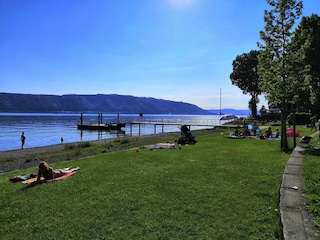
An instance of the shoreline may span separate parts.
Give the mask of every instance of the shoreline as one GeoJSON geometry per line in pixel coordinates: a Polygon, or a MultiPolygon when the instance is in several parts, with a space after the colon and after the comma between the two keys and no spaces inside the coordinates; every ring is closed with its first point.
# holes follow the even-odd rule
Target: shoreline
{"type": "MultiPolygon", "coordinates": [[[[52,145],[61,143],[61,137],[65,143],[70,143],[84,141],[91,141],[108,138],[145,135],[166,132],[172,132],[179,131],[179,127],[185,123],[190,123],[192,130],[212,127],[217,124],[219,116],[215,115],[180,115],[158,114],[145,114],[142,119],[136,114],[121,114],[120,122],[128,123],[122,128],[120,132],[112,131],[94,131],[80,130],[76,127],[79,122],[80,114],[47,114],[39,113],[31,115],[24,113],[18,113],[15,115],[9,115],[1,118],[3,129],[3,136],[0,140],[0,151],[16,150],[21,148],[21,132],[24,131],[26,135],[26,141],[25,148],[29,148],[52,145]],[[211,124],[208,126],[201,126],[201,124],[211,124]],[[200,126],[193,125],[200,124],[200,126]]],[[[97,123],[97,119],[96,114],[83,114],[83,123],[89,124],[93,124],[97,123]]],[[[103,116],[103,123],[117,122],[117,119],[106,113],[103,116]]]]}
{"type": "MultiPolygon", "coordinates": [[[[70,155],[67,153],[58,155],[58,154],[63,152],[66,148],[67,145],[79,144],[80,143],[89,142],[93,144],[103,144],[107,142],[107,141],[111,143],[118,140],[120,138],[113,138],[109,139],[103,139],[88,141],[68,143],[57,144],[53,145],[11,150],[4,151],[0,151],[0,174],[16,170],[33,167],[37,167],[40,161],[48,161],[50,164],[60,162],[77,159],[78,158],[89,157],[97,154],[88,154],[90,153],[82,154],[70,155]],[[46,157],[48,153],[54,155],[51,157],[46,157]],[[57,156],[54,156],[55,153],[57,156]]],[[[138,146],[142,145],[147,142],[157,142],[169,137],[172,135],[173,139],[172,141],[177,140],[180,136],[180,132],[166,132],[164,133],[152,134],[132,137],[133,138],[136,139],[133,144],[138,146]]],[[[208,129],[193,130],[191,132],[195,137],[217,133],[219,130],[212,128],[206,128],[208,129]]],[[[114,151],[119,151],[129,149],[134,146],[129,145],[118,149],[114,149],[114,151]]],[[[127,137],[130,139],[131,137],[127,137]]]]}

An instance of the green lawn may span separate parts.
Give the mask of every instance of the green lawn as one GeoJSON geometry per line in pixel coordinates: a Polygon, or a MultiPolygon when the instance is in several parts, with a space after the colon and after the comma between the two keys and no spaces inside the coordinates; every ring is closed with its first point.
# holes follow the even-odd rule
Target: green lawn
{"type": "Polygon", "coordinates": [[[3,239],[229,239],[281,239],[281,229],[279,223],[279,189],[284,168],[290,155],[279,152],[279,141],[248,139],[228,139],[225,132],[223,136],[219,134],[201,137],[197,137],[198,145],[184,146],[180,149],[157,149],[153,150],[141,149],[140,153],[133,149],[125,151],[107,153],[103,155],[53,165],[54,168],[73,166],[80,166],[81,170],[69,178],[58,182],[37,185],[28,189],[21,183],[10,183],[9,178],[14,175],[28,174],[37,170],[36,168],[16,171],[0,175],[0,219],[1,223],[0,234],[3,239]]]}
{"type": "Polygon", "coordinates": [[[318,135],[311,140],[309,148],[308,148],[304,157],[303,170],[304,179],[305,183],[305,189],[304,189],[306,196],[308,206],[311,212],[314,214],[317,221],[317,226],[320,227],[320,176],[320,139],[318,135]]]}

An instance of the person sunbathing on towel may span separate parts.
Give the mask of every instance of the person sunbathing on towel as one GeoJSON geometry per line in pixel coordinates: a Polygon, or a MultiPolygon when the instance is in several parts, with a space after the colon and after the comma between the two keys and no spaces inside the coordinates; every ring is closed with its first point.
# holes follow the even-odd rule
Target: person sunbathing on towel
{"type": "Polygon", "coordinates": [[[72,168],[65,169],[61,169],[55,170],[51,167],[44,161],[39,164],[38,174],[37,177],[37,181],[41,181],[41,177],[42,177],[46,180],[48,180],[60,177],[68,173],[78,170],[80,168],[76,168],[70,169],[72,168]]]}

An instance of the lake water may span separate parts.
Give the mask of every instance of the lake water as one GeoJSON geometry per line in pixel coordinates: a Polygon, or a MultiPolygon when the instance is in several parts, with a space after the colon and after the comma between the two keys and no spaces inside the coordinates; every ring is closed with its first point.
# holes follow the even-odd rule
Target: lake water
{"type": "MultiPolygon", "coordinates": [[[[20,136],[23,131],[26,136],[25,148],[44,146],[59,144],[62,136],[64,143],[69,143],[102,139],[119,138],[127,136],[134,136],[151,134],[163,132],[176,132],[180,131],[179,127],[186,121],[192,121],[195,125],[199,122],[207,122],[211,124],[217,124],[221,123],[218,115],[145,115],[141,118],[136,114],[120,114],[120,122],[127,122],[131,120],[136,119],[147,121],[171,121],[178,124],[171,126],[164,126],[164,128],[157,126],[155,131],[154,125],[140,125],[131,125],[127,124],[125,128],[122,128],[123,132],[119,133],[112,133],[105,131],[81,131],[76,128],[80,118],[80,114],[46,114],[24,113],[0,113],[0,151],[9,150],[20,149],[21,145],[20,136]]],[[[83,114],[83,123],[98,123],[98,114],[83,114]]],[[[117,114],[102,114],[102,123],[117,122],[118,118],[117,114]]],[[[190,131],[207,127],[192,126],[190,131]]]]}

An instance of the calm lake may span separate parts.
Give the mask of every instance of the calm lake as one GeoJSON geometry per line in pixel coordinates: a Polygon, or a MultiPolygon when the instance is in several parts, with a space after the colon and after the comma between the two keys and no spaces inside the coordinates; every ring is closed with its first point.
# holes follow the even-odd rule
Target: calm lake
{"type": "MultiPolygon", "coordinates": [[[[162,127],[158,125],[155,130],[154,125],[144,124],[140,126],[127,124],[125,128],[122,128],[123,132],[117,133],[112,133],[105,131],[81,131],[77,129],[77,124],[80,119],[80,114],[52,114],[30,113],[0,113],[0,151],[20,149],[21,145],[20,137],[23,130],[26,136],[25,148],[35,147],[59,144],[63,137],[64,143],[68,143],[95,140],[102,139],[119,138],[127,136],[134,136],[151,134],[163,132],[177,132],[181,130],[179,128],[184,122],[191,121],[195,124],[206,122],[213,124],[225,123],[219,120],[219,115],[151,115],[146,114],[139,118],[139,114],[120,114],[120,122],[128,122],[132,120],[154,121],[158,122],[163,121],[170,121],[178,125],[166,126],[162,127]]],[[[102,123],[118,122],[118,114],[102,114],[102,123]]],[[[98,123],[98,114],[83,114],[83,123],[98,123]]],[[[190,131],[209,127],[192,126],[190,131]]]]}

